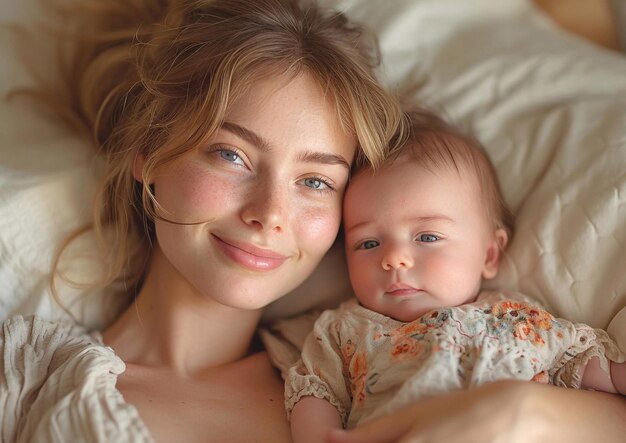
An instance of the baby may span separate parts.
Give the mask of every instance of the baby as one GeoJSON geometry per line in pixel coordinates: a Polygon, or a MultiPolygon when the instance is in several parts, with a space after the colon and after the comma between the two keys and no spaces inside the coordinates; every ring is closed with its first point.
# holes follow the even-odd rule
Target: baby
{"type": "Polygon", "coordinates": [[[324,441],[330,429],[353,426],[406,405],[420,397],[474,386],[499,379],[519,379],[626,394],[626,364],[616,346],[603,331],[553,317],[536,302],[518,293],[480,291],[482,279],[492,279],[497,273],[502,255],[512,231],[513,219],[502,198],[495,171],[480,145],[427,111],[407,113],[412,131],[378,171],[358,167],[344,198],[345,247],[350,279],[356,298],[322,314],[305,343],[300,361],[290,369],[286,382],[286,406],[290,413],[293,441],[324,441]]]}

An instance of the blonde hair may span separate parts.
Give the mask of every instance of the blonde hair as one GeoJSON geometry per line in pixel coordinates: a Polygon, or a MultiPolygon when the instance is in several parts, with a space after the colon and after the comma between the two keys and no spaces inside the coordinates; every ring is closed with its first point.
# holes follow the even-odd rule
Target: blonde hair
{"type": "Polygon", "coordinates": [[[92,227],[107,255],[107,275],[93,286],[104,286],[121,281],[130,293],[141,284],[151,246],[154,218],[161,218],[158,203],[148,185],[155,170],[203,143],[220,127],[231,104],[261,77],[286,73],[292,77],[306,71],[319,84],[335,107],[340,126],[358,140],[357,160],[376,167],[382,162],[389,142],[402,120],[397,101],[378,84],[373,70],[379,61],[376,45],[366,41],[361,29],[350,24],[340,12],[322,13],[314,3],[285,0],[216,0],[210,1],[109,0],[81,3],[80,23],[72,38],[78,42],[70,60],[65,66],[65,80],[70,94],[66,100],[75,118],[90,130],[105,160],[104,175],[96,199],[92,227]],[[133,178],[133,166],[138,153],[145,158],[141,185],[133,178]]]}
{"type": "MultiPolygon", "coordinates": [[[[410,110],[405,112],[403,117],[405,125],[392,140],[392,146],[388,155],[381,167],[389,166],[401,156],[408,155],[411,161],[428,170],[433,171],[444,168],[453,170],[460,174],[469,174],[474,177],[487,212],[487,216],[493,229],[504,229],[510,239],[514,229],[514,215],[507,205],[502,194],[496,171],[483,146],[474,138],[464,133],[429,110],[414,107],[410,110]]],[[[362,166],[363,170],[370,167],[362,166]]]]}

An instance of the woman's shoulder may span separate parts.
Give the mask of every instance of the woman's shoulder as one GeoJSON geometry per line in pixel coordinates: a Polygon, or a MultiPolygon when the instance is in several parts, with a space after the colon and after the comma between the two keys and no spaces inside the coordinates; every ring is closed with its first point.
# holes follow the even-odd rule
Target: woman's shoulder
{"type": "Polygon", "coordinates": [[[9,340],[16,340],[20,341],[32,339],[40,339],[41,337],[62,336],[74,336],[72,337],[88,336],[86,329],[74,323],[67,321],[55,321],[45,319],[36,315],[22,316],[24,315],[16,315],[5,320],[2,326],[2,334],[0,334],[0,339],[4,341],[9,340]]]}
{"type": "Polygon", "coordinates": [[[57,370],[80,361],[89,361],[91,366],[111,366],[110,371],[117,374],[123,372],[125,365],[115,354],[112,349],[103,344],[101,336],[98,332],[89,333],[84,327],[71,322],[55,321],[47,320],[35,315],[27,316],[17,315],[6,320],[3,324],[0,333],[0,349],[4,363],[3,371],[0,375],[0,386],[6,386],[8,380],[14,376],[25,382],[26,378],[17,373],[28,371],[31,382],[36,372],[43,380],[57,370]],[[37,367],[37,371],[32,370],[37,367]]]}
{"type": "Polygon", "coordinates": [[[103,345],[97,335],[90,335],[85,328],[70,322],[54,321],[47,320],[35,315],[27,316],[17,315],[6,320],[3,324],[0,333],[0,350],[4,362],[0,376],[0,390],[5,391],[13,389],[20,389],[16,392],[23,396],[27,392],[37,392],[50,376],[50,375],[74,359],[84,354],[86,350],[97,350],[96,353],[113,354],[111,350],[103,345]]]}
{"type": "Polygon", "coordinates": [[[101,344],[97,337],[89,334],[85,328],[71,322],[53,321],[47,320],[35,315],[27,316],[18,315],[8,319],[3,323],[0,335],[0,349],[6,362],[21,360],[30,361],[34,359],[43,362],[50,360],[61,351],[66,350],[70,352],[78,347],[101,344]]]}

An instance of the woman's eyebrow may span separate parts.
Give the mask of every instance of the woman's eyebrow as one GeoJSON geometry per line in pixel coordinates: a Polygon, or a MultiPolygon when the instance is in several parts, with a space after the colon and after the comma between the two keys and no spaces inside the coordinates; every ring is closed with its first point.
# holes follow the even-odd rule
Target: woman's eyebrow
{"type": "Polygon", "coordinates": [[[343,157],[339,155],[330,153],[313,151],[306,151],[299,156],[297,160],[308,163],[313,163],[333,165],[340,165],[345,167],[349,172],[350,168],[350,165],[347,160],[343,157]]]}
{"type": "MultiPolygon", "coordinates": [[[[221,127],[231,133],[245,140],[255,146],[259,149],[266,152],[271,151],[271,143],[251,130],[232,122],[225,121],[221,127]]],[[[346,169],[350,170],[350,164],[345,158],[339,155],[330,153],[314,151],[306,151],[299,156],[298,160],[303,162],[334,165],[336,164],[344,166],[346,169]]]]}
{"type": "Polygon", "coordinates": [[[266,152],[271,150],[271,146],[269,142],[254,132],[246,128],[234,123],[225,121],[221,127],[224,129],[254,145],[259,149],[266,152]]]}

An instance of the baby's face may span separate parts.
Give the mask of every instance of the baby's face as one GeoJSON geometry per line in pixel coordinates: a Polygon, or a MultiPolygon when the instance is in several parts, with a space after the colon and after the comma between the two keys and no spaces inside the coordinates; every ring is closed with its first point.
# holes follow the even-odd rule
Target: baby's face
{"type": "Polygon", "coordinates": [[[369,171],[358,174],[349,186],[344,203],[344,217],[346,253],[352,286],[361,304],[370,309],[402,321],[411,321],[436,308],[459,305],[474,300],[480,288],[482,277],[492,278],[497,270],[498,244],[488,219],[473,177],[462,179],[457,172],[444,169],[431,172],[402,157],[392,165],[380,170],[374,175],[369,171]]]}

